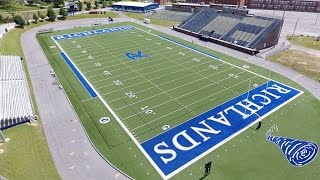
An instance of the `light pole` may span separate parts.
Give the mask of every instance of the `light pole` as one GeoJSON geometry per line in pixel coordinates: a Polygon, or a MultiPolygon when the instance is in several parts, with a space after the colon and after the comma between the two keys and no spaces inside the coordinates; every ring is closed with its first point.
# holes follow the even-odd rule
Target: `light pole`
{"type": "Polygon", "coordinates": [[[317,17],[315,23],[316,25],[317,23],[317,21],[319,16],[320,10],[317,15],[317,17]]]}

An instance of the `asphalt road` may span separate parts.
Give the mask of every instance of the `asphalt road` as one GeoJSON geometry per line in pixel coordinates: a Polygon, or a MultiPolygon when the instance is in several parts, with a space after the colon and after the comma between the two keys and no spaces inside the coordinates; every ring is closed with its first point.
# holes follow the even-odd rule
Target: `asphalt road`
{"type": "MultiPolygon", "coordinates": [[[[77,116],[63,91],[58,90],[56,83],[50,74],[51,66],[49,65],[45,56],[35,37],[36,32],[40,29],[53,28],[56,30],[69,29],[75,26],[89,26],[95,23],[108,23],[106,19],[96,19],[85,19],[52,23],[32,29],[24,33],[21,38],[22,45],[30,74],[43,126],[51,154],[58,171],[62,179],[127,179],[127,177],[117,170],[98,154],[85,133],[77,116]]],[[[115,22],[122,21],[131,21],[148,27],[186,40],[203,46],[208,47],[226,54],[271,70],[283,75],[295,81],[307,89],[320,99],[320,83],[297,72],[291,69],[275,63],[267,61],[257,56],[252,56],[221,46],[212,43],[200,41],[199,39],[182,34],[166,28],[150,24],[145,24],[139,21],[128,18],[120,13],[121,18],[115,19],[115,22]]],[[[291,28],[297,22],[289,18],[285,23],[281,37],[283,38],[288,34],[292,33],[291,28]]],[[[297,29],[297,33],[306,33],[315,35],[318,31],[320,25],[309,27],[303,30],[303,26],[307,26],[307,23],[297,29]]],[[[309,19],[309,24],[313,22],[309,19]]],[[[295,16],[299,17],[299,14],[295,16]]]]}
{"type": "Polygon", "coordinates": [[[62,179],[73,179],[77,180],[84,179],[88,180],[90,179],[94,180],[119,179],[123,180],[128,178],[116,169],[98,154],[98,153],[90,142],[77,116],[63,91],[62,90],[58,90],[56,80],[51,76],[50,71],[52,69],[35,37],[37,30],[46,28],[63,29],[67,29],[72,28],[76,25],[88,26],[94,23],[101,22],[103,21],[100,19],[86,19],[82,20],[78,20],[52,23],[32,29],[24,33],[21,38],[21,42],[27,63],[31,78],[36,99],[46,138],[56,167],[62,179]]]}

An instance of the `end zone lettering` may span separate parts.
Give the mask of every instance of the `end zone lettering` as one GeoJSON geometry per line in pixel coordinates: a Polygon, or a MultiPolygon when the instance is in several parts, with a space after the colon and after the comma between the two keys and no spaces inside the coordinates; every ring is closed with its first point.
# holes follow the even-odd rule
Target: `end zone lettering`
{"type": "Polygon", "coordinates": [[[257,122],[266,116],[295,98],[302,94],[303,92],[274,81],[270,81],[262,85],[210,110],[171,129],[143,143],[142,146],[151,158],[166,176],[170,176],[173,172],[183,170],[188,164],[190,165],[194,161],[204,156],[246,129],[252,124],[257,122]]]}
{"type": "Polygon", "coordinates": [[[101,29],[90,31],[75,33],[61,35],[53,36],[52,38],[55,40],[74,39],[75,38],[87,36],[92,35],[98,34],[107,33],[118,31],[133,29],[135,27],[131,26],[119,26],[121,27],[117,27],[101,29]]]}

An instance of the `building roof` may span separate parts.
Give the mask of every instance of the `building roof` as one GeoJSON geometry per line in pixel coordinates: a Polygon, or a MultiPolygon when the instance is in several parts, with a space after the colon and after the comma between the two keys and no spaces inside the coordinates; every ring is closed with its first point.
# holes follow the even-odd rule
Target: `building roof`
{"type": "Polygon", "coordinates": [[[197,6],[198,7],[199,6],[204,7],[211,6],[209,4],[205,4],[191,3],[181,3],[177,2],[179,3],[174,3],[171,5],[179,5],[192,6],[197,6]]]}
{"type": "Polygon", "coordinates": [[[157,3],[153,3],[147,2],[149,3],[137,2],[132,2],[124,1],[120,1],[112,4],[113,5],[126,6],[141,7],[145,7],[149,5],[155,4],[157,3]]]}

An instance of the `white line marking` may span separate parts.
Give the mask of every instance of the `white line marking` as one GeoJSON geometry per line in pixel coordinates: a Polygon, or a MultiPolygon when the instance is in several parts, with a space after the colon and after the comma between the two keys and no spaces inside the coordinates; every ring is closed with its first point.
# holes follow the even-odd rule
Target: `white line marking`
{"type": "Polygon", "coordinates": [[[132,135],[129,129],[128,129],[107,103],[93,86],[86,78],[78,68],[68,56],[64,51],[60,45],[51,37],[52,39],[57,45],[65,54],[70,60],[70,61],[83,77],[95,92],[97,95],[97,96],[103,103],[111,113],[120,125],[126,132],[132,140],[146,157],[149,161],[154,167],[158,172],[163,179],[167,179],[163,172],[161,170],[152,159],[144,149],[138,141],[133,134],[132,135]]]}

